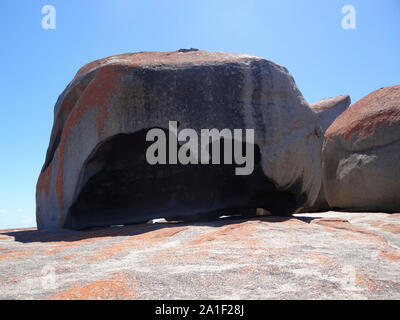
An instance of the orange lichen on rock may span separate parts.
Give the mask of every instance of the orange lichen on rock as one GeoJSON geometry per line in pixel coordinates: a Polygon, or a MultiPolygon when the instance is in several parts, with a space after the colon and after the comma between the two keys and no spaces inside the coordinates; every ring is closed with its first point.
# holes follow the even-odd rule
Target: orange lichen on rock
{"type": "Polygon", "coordinates": [[[393,262],[399,262],[400,260],[400,254],[397,253],[392,250],[382,250],[380,254],[380,258],[381,257],[385,259],[389,260],[393,262]]]}
{"type": "MultiPolygon", "coordinates": [[[[227,187],[203,187],[199,180],[195,187],[206,191],[194,191],[201,199],[185,203],[181,207],[173,205],[184,195],[177,189],[176,199],[170,205],[175,217],[188,218],[192,216],[197,218],[226,209],[234,209],[237,204],[251,207],[258,189],[266,190],[265,182],[277,191],[270,204],[261,205],[264,199],[260,199],[260,207],[281,208],[281,215],[289,215],[306,202],[314,198],[320,185],[320,167],[313,164],[319,162],[320,152],[311,152],[315,148],[320,148],[321,135],[314,133],[319,124],[318,117],[308,106],[286,68],[265,59],[251,55],[201,51],[194,49],[183,49],[172,52],[142,52],[117,55],[94,61],[82,67],[59,97],[54,110],[54,124],[43,170],[52,162],[53,168],[50,180],[56,191],[51,190],[49,198],[37,196],[38,229],[59,227],[80,230],[85,228],[140,223],[160,217],[158,213],[167,210],[157,201],[148,200],[147,195],[153,193],[159,197],[158,189],[164,187],[158,181],[161,177],[158,173],[159,167],[151,167],[151,173],[156,179],[148,179],[141,169],[150,170],[148,161],[143,157],[148,140],[137,140],[153,127],[164,127],[171,118],[194,128],[232,127],[249,127],[247,116],[256,117],[253,122],[267,139],[261,139],[258,148],[263,149],[263,145],[275,144],[277,137],[283,140],[296,134],[296,152],[303,148],[308,151],[298,153],[299,157],[292,175],[282,176],[275,166],[268,166],[268,173],[258,169],[264,159],[257,158],[255,173],[271,181],[258,180],[249,188],[230,192],[220,191],[240,183],[225,166],[222,172],[228,179],[220,182],[227,187]],[[105,179],[114,192],[108,192],[107,188],[101,188],[98,201],[88,200],[87,206],[81,206],[92,190],[100,187],[99,180],[105,179]],[[119,192],[122,185],[115,175],[103,175],[114,164],[122,167],[123,183],[129,185],[128,192],[119,192]],[[260,116],[266,109],[272,114],[274,135],[270,135],[260,116]],[[117,214],[100,214],[114,211],[113,201],[125,202],[126,212],[119,208],[117,214]],[[240,112],[244,105],[254,107],[259,115],[240,112]],[[306,182],[301,190],[290,187],[304,178],[306,182]],[[254,98],[247,94],[248,85],[256,94],[254,98]],[[291,204],[279,206],[281,196],[291,204]],[[132,195],[139,195],[143,191],[144,197],[138,202],[132,195]],[[261,98],[260,91],[271,97],[266,100],[261,98]],[[293,110],[284,113],[278,110],[288,107],[293,110]],[[105,162],[96,162],[103,154],[105,162]],[[279,99],[272,99],[276,89],[279,99]],[[132,158],[129,162],[122,160],[127,157],[132,158]],[[137,161],[140,166],[130,166],[137,161]],[[90,171],[95,163],[96,171],[90,171]],[[308,179],[304,173],[312,173],[308,179]],[[112,152],[115,158],[108,157],[112,152]],[[97,204],[96,210],[90,207],[97,204]],[[215,194],[222,193],[221,198],[215,194]]],[[[273,160],[289,165],[296,157],[288,157],[288,152],[278,152],[282,160],[273,160]]],[[[213,179],[212,171],[206,170],[199,176],[205,181],[213,179]]],[[[179,189],[186,188],[186,182],[169,183],[179,189]]],[[[278,147],[287,148],[295,140],[288,138],[287,142],[278,147]]],[[[168,169],[163,174],[175,179],[174,174],[168,169]]],[[[195,173],[190,166],[185,168],[190,174],[195,173]]],[[[173,192],[172,188],[165,191],[167,196],[173,192]]]]}
{"type": "Polygon", "coordinates": [[[382,231],[383,230],[394,234],[400,234],[400,224],[392,224],[388,223],[381,226],[382,231]]]}
{"type": "Polygon", "coordinates": [[[333,269],[337,268],[337,263],[331,258],[323,254],[317,253],[318,252],[313,252],[306,255],[305,254],[305,259],[308,261],[317,261],[317,263],[327,269],[333,269]]]}
{"type": "Polygon", "coordinates": [[[63,178],[63,166],[62,161],[63,163],[62,155],[61,153],[63,149],[63,147],[59,146],[58,161],[58,168],[56,182],[56,189],[57,199],[59,206],[60,211],[60,215],[59,222],[60,220],[59,226],[62,226],[64,221],[64,216],[63,218],[64,212],[64,207],[62,199],[63,178]]]}
{"type": "Polygon", "coordinates": [[[247,57],[258,58],[253,56],[241,54],[241,55],[226,53],[222,54],[217,52],[210,52],[206,51],[189,49],[190,50],[182,50],[167,52],[145,52],[131,53],[116,55],[96,60],[87,64],[80,69],[74,79],[75,80],[95,70],[106,66],[119,65],[123,65],[127,67],[136,67],[145,66],[164,65],[177,66],[186,64],[199,65],[203,63],[213,63],[211,62],[219,63],[234,62],[247,57]]]}
{"type": "Polygon", "coordinates": [[[311,222],[313,223],[332,228],[339,229],[351,232],[354,232],[361,236],[368,239],[369,238],[373,241],[377,241],[383,244],[383,245],[387,245],[385,239],[374,233],[360,226],[358,226],[351,224],[348,220],[344,219],[332,218],[324,218],[320,219],[316,219],[311,222]]]}
{"type": "Polygon", "coordinates": [[[400,98],[400,85],[390,87],[382,88],[371,93],[357,102],[342,113],[342,115],[336,119],[326,132],[325,136],[329,139],[331,139],[335,136],[341,136],[348,140],[354,135],[358,133],[361,139],[376,133],[380,125],[387,123],[400,123],[400,108],[399,104],[400,98]]]}
{"type": "Polygon", "coordinates": [[[63,259],[66,260],[70,260],[76,257],[78,255],[76,254],[72,254],[64,256],[63,255],[63,259]]]}
{"type": "Polygon", "coordinates": [[[372,291],[377,290],[377,286],[372,279],[367,278],[364,274],[358,273],[356,275],[356,281],[359,285],[366,286],[367,286],[369,291],[372,291]]]}
{"type": "Polygon", "coordinates": [[[132,276],[122,272],[116,273],[111,277],[106,279],[98,280],[82,286],[78,284],[74,285],[71,289],[57,293],[47,298],[50,300],[101,300],[110,299],[127,300],[136,298],[135,287],[135,283],[132,276]]]}
{"type": "Polygon", "coordinates": [[[89,261],[97,260],[102,259],[109,258],[123,254],[128,251],[132,248],[147,247],[151,247],[172,237],[182,232],[188,228],[188,226],[182,226],[180,227],[162,228],[151,232],[147,232],[137,235],[130,236],[120,241],[107,246],[103,247],[98,251],[86,259],[89,261]]]}
{"type": "Polygon", "coordinates": [[[239,243],[249,243],[249,238],[256,233],[258,229],[257,224],[252,221],[247,221],[249,222],[244,222],[225,226],[217,228],[216,230],[197,237],[189,242],[188,245],[198,245],[205,244],[209,242],[218,241],[232,242],[239,243]]]}
{"type": "Polygon", "coordinates": [[[50,164],[46,169],[44,172],[42,172],[38,180],[37,187],[37,189],[41,194],[44,190],[47,197],[48,197],[50,190],[50,186],[52,174],[52,163],[50,163],[50,164]]]}
{"type": "Polygon", "coordinates": [[[32,254],[33,252],[24,249],[22,250],[13,250],[3,253],[0,254],[0,261],[8,259],[14,259],[26,257],[32,254]]]}
{"type": "Polygon", "coordinates": [[[395,234],[400,234],[400,224],[391,223],[387,223],[384,221],[372,221],[368,224],[372,226],[372,227],[381,229],[383,231],[389,232],[395,234]]]}
{"type": "Polygon", "coordinates": [[[107,107],[110,102],[110,96],[122,89],[120,83],[122,75],[127,71],[119,66],[111,66],[109,67],[105,67],[98,72],[96,78],[92,80],[83,93],[67,119],[62,132],[58,149],[58,167],[56,185],[57,197],[60,209],[60,226],[62,226],[64,221],[64,208],[62,200],[63,177],[64,171],[63,160],[65,147],[68,142],[68,138],[71,133],[73,128],[87,111],[93,108],[96,108],[96,124],[99,138],[101,136],[108,116],[107,107]]]}
{"type": "Polygon", "coordinates": [[[10,237],[0,241],[0,299],[148,299],[183,298],[199,300],[228,298],[255,299],[293,298],[316,299],[348,298],[395,299],[400,293],[398,289],[400,258],[398,235],[381,231],[379,227],[371,227],[371,222],[396,223],[389,214],[375,213],[347,213],[331,211],[327,213],[301,214],[297,222],[295,218],[222,219],[200,223],[184,224],[137,224],[128,226],[77,231],[62,230],[40,231],[10,230],[6,233],[10,237]],[[55,287],[43,287],[43,281],[51,280],[47,275],[54,275],[55,287]],[[375,233],[377,237],[371,236],[368,232],[375,233]]]}

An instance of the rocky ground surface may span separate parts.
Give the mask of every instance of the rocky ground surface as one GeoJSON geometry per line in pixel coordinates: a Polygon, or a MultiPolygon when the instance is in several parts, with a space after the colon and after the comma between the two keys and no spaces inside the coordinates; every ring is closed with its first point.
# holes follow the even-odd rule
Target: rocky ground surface
{"type": "Polygon", "coordinates": [[[337,299],[400,299],[400,214],[327,212],[323,213],[303,213],[289,219],[273,217],[262,217],[249,220],[231,219],[188,224],[176,223],[164,223],[118,227],[85,231],[39,231],[32,229],[0,230],[0,299],[337,299]]]}

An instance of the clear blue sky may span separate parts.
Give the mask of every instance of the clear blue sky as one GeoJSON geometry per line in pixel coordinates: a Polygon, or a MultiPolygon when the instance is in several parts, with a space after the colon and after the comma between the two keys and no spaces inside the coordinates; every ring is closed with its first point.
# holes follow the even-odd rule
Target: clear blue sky
{"type": "Polygon", "coordinates": [[[313,102],[322,98],[348,93],[354,102],[370,92],[381,87],[400,84],[400,0],[278,0],[274,1],[256,0],[89,0],[73,1],[69,0],[0,0],[0,27],[1,45],[0,56],[1,76],[0,80],[1,100],[0,105],[0,228],[27,227],[35,226],[35,185],[44,160],[53,121],[53,108],[57,98],[80,67],[95,59],[120,53],[140,51],[166,51],[192,47],[205,50],[239,52],[257,55],[283,65],[288,68],[307,101],[313,102]],[[56,30],[44,30],[41,26],[42,15],[41,10],[46,3],[56,7],[56,30]],[[341,8],[348,3],[356,8],[356,30],[344,30],[341,26],[342,17],[341,8]]]}

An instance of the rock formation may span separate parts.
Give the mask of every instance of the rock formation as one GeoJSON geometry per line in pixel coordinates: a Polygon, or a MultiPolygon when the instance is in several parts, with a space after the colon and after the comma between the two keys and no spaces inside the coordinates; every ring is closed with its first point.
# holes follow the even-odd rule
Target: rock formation
{"type": "MultiPolygon", "coordinates": [[[[324,134],[328,128],[336,119],[339,116],[350,106],[351,100],[349,95],[342,95],[332,98],[324,99],[310,105],[310,106],[317,114],[319,118],[323,133],[324,134]]],[[[326,201],[323,182],[321,188],[316,201],[311,207],[305,207],[302,212],[324,211],[329,209],[329,205],[326,201]]]]}
{"type": "Polygon", "coordinates": [[[209,52],[190,49],[173,52],[145,52],[118,55],[91,62],[82,68],[60,96],[54,110],[54,123],[45,162],[37,184],[37,223],[39,228],[62,227],[79,229],[84,227],[136,223],[159,218],[216,216],[243,209],[263,208],[275,214],[287,215],[304,206],[315,202],[321,184],[320,151],[322,141],[317,117],[304,99],[291,76],[284,67],[252,55],[209,52]],[[231,129],[254,129],[255,162],[253,174],[246,176],[235,176],[233,165],[149,165],[144,156],[149,145],[146,139],[147,131],[153,128],[168,129],[168,121],[178,121],[178,132],[183,128],[192,128],[199,134],[202,128],[231,129]]]}
{"type": "Polygon", "coordinates": [[[0,230],[0,300],[33,299],[186,299],[194,300],[217,299],[400,299],[400,214],[368,213],[326,212],[297,214],[290,218],[276,217],[266,217],[250,219],[222,219],[199,223],[181,224],[143,224],[81,231],[63,230],[0,230]]]}
{"type": "Polygon", "coordinates": [[[323,181],[326,199],[330,207],[348,210],[377,211],[391,212],[400,210],[400,86],[395,86],[378,89],[357,102],[340,115],[328,129],[325,134],[326,140],[323,149],[323,181]]]}
{"type": "Polygon", "coordinates": [[[324,133],[328,128],[336,119],[339,116],[350,106],[351,100],[349,95],[340,95],[333,98],[324,99],[310,105],[310,106],[317,114],[320,120],[320,123],[324,133]]]}

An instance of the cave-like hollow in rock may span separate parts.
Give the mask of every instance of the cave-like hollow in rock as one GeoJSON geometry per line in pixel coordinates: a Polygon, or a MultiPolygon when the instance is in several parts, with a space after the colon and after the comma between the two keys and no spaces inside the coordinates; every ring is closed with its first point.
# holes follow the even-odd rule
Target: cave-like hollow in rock
{"type": "Polygon", "coordinates": [[[275,185],[262,171],[260,151],[257,145],[254,146],[254,169],[251,175],[235,175],[236,164],[224,164],[223,149],[224,143],[233,141],[220,139],[221,164],[163,164],[149,165],[146,159],[146,151],[151,142],[146,141],[147,129],[130,134],[118,134],[106,140],[92,152],[82,169],[74,203],[70,208],[65,227],[75,229],[91,227],[144,223],[152,219],[164,218],[168,220],[193,221],[215,219],[221,216],[232,215],[254,216],[257,208],[262,208],[276,215],[290,215],[300,205],[293,192],[286,190],[278,190],[275,185]]]}

